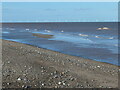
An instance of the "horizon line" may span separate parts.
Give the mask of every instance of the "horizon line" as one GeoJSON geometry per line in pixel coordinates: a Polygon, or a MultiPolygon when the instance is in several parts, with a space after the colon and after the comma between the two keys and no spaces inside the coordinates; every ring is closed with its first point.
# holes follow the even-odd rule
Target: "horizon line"
{"type": "Polygon", "coordinates": [[[1,0],[1,2],[120,2],[120,0],[103,0],[105,1],[97,0],[1,0]]]}
{"type": "MultiPolygon", "coordinates": [[[[0,25],[1,23],[77,23],[77,22],[0,22],[0,25]]],[[[109,22],[115,22],[117,23],[120,22],[120,21],[109,21],[109,22]]],[[[95,22],[95,23],[99,23],[99,22],[95,22]]],[[[106,22],[108,22],[107,20],[106,22]]],[[[100,21],[103,22],[103,21],[100,21]]],[[[78,23],[80,23],[78,22],[78,23]]],[[[81,23],[82,23],[82,22],[81,23]]],[[[92,23],[92,22],[91,22],[92,23]]]]}

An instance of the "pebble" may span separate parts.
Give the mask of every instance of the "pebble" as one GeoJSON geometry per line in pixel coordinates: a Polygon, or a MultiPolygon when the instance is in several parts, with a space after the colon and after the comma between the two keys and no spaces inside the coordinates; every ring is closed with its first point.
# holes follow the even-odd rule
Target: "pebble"
{"type": "Polygon", "coordinates": [[[63,85],[66,85],[64,82],[63,85]]]}
{"type": "Polygon", "coordinates": [[[24,81],[27,81],[26,77],[25,79],[24,77],[24,81]]]}
{"type": "Polygon", "coordinates": [[[102,87],[104,86],[100,86],[98,87],[102,87]]]}
{"type": "Polygon", "coordinates": [[[58,75],[54,75],[54,78],[58,78],[58,75]]]}
{"type": "Polygon", "coordinates": [[[12,83],[7,83],[7,85],[10,85],[12,83]]]}
{"type": "Polygon", "coordinates": [[[100,66],[96,66],[99,68],[100,68],[100,66]]]}
{"type": "Polygon", "coordinates": [[[41,67],[42,70],[44,67],[41,67]]]}
{"type": "Polygon", "coordinates": [[[42,87],[43,86],[46,84],[42,83],[42,87]]]}
{"type": "Polygon", "coordinates": [[[67,84],[67,86],[70,86],[70,84],[67,84]]]}
{"type": "Polygon", "coordinates": [[[24,86],[24,88],[31,88],[31,86],[24,86]]]}
{"type": "Polygon", "coordinates": [[[22,79],[20,78],[16,79],[19,81],[22,79]]]}
{"type": "Polygon", "coordinates": [[[70,78],[71,81],[75,80],[73,79],[75,78],[70,78]]]}
{"type": "Polygon", "coordinates": [[[50,74],[53,75],[53,73],[50,74]]]}
{"type": "Polygon", "coordinates": [[[31,67],[28,68],[29,70],[33,68],[31,67]]]}
{"type": "Polygon", "coordinates": [[[54,71],[54,74],[57,74],[57,71],[54,71]]]}
{"type": "Polygon", "coordinates": [[[55,86],[55,88],[58,88],[58,86],[55,86]]]}
{"type": "Polygon", "coordinates": [[[66,73],[64,72],[60,73],[63,75],[66,73]]]}
{"type": "Polygon", "coordinates": [[[78,82],[76,85],[78,88],[80,86],[78,82]]]}
{"type": "Polygon", "coordinates": [[[22,85],[22,89],[23,88],[26,86],[22,85]]]}
{"type": "Polygon", "coordinates": [[[39,51],[37,53],[41,54],[39,51]]]}
{"type": "Polygon", "coordinates": [[[40,71],[43,73],[44,71],[45,70],[40,71]]]}
{"type": "Polygon", "coordinates": [[[113,73],[112,75],[114,75],[113,73]]]}
{"type": "Polygon", "coordinates": [[[90,81],[94,81],[96,80],[92,80],[90,81]]]}
{"type": "Polygon", "coordinates": [[[11,61],[6,62],[9,64],[10,62],[11,61]]]}
{"type": "Polygon", "coordinates": [[[59,85],[63,83],[62,82],[58,82],[59,85]]]}

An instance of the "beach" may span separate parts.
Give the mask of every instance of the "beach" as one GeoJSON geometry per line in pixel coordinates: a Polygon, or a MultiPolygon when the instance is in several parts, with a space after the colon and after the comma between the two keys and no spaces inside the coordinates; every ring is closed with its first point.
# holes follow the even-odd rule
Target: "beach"
{"type": "Polygon", "coordinates": [[[118,66],[110,64],[99,62],[74,56],[72,56],[53,51],[24,44],[10,41],[4,40],[2,40],[2,59],[3,71],[2,69],[3,75],[3,88],[118,88],[118,66]]]}

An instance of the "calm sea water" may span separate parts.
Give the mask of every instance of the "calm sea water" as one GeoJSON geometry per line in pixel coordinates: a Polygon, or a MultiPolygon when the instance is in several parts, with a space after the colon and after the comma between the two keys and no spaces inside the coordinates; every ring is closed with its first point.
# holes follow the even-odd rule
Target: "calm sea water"
{"type": "Polygon", "coordinates": [[[33,45],[39,47],[48,49],[71,55],[78,56],[94,60],[102,62],[105,62],[113,64],[118,65],[118,23],[113,22],[109,23],[97,22],[85,22],[81,23],[77,22],[72,23],[68,22],[70,23],[9,23],[3,24],[2,31],[2,38],[6,40],[14,41],[27,44],[33,45]],[[55,36],[52,38],[46,39],[48,38],[43,38],[32,36],[32,33],[35,33],[50,34],[55,36]],[[108,30],[98,30],[96,29],[101,28],[103,27],[107,27],[110,29],[108,30]]]}

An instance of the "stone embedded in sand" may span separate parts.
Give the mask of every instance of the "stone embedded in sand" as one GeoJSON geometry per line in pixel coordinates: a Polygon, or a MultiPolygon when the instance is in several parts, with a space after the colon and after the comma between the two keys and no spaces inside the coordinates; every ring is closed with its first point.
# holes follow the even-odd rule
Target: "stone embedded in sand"
{"type": "Polygon", "coordinates": [[[24,77],[24,81],[27,81],[26,77],[25,79],[24,77]]]}
{"type": "Polygon", "coordinates": [[[75,85],[78,87],[81,85],[78,83],[75,85]]]}
{"type": "Polygon", "coordinates": [[[70,84],[67,84],[67,86],[70,86],[70,84]]]}
{"type": "Polygon", "coordinates": [[[66,85],[65,81],[64,83],[63,81],[63,85],[66,85]]]}
{"type": "Polygon", "coordinates": [[[22,89],[23,88],[26,86],[22,85],[22,89]]]}
{"type": "Polygon", "coordinates": [[[58,88],[58,86],[55,86],[55,88],[58,88]]]}
{"type": "Polygon", "coordinates": [[[64,72],[60,73],[63,75],[66,73],[64,72]]]}
{"type": "Polygon", "coordinates": [[[100,68],[100,66],[96,66],[99,68],[100,68]]]}
{"type": "Polygon", "coordinates": [[[70,78],[71,81],[75,80],[73,79],[75,78],[70,78]]]}
{"type": "Polygon", "coordinates": [[[44,71],[45,70],[40,71],[43,73],[44,71]]]}
{"type": "Polygon", "coordinates": [[[31,86],[26,86],[23,88],[31,88],[31,86]]]}
{"type": "Polygon", "coordinates": [[[7,85],[10,85],[12,83],[7,83],[7,85]]]}
{"type": "Polygon", "coordinates": [[[91,80],[92,82],[96,80],[91,80]]]}
{"type": "Polygon", "coordinates": [[[44,67],[41,67],[42,70],[44,67]]]}
{"type": "Polygon", "coordinates": [[[31,67],[28,68],[29,70],[33,68],[31,67]]]}
{"type": "Polygon", "coordinates": [[[62,81],[62,83],[65,83],[67,81],[62,81]]]}
{"type": "Polygon", "coordinates": [[[22,79],[20,78],[16,79],[19,81],[22,79]]]}
{"type": "Polygon", "coordinates": [[[63,83],[62,82],[58,82],[59,85],[63,83]]]}
{"type": "Polygon", "coordinates": [[[57,74],[57,71],[54,71],[54,74],[57,74]]]}
{"type": "Polygon", "coordinates": [[[42,86],[45,86],[44,82],[43,84],[42,82],[42,86]]]}
{"type": "Polygon", "coordinates": [[[58,75],[54,75],[54,78],[58,78],[58,75]]]}
{"type": "Polygon", "coordinates": [[[10,62],[11,61],[6,62],[9,64],[10,62]]]}
{"type": "Polygon", "coordinates": [[[54,75],[52,72],[51,75],[54,75]]]}

